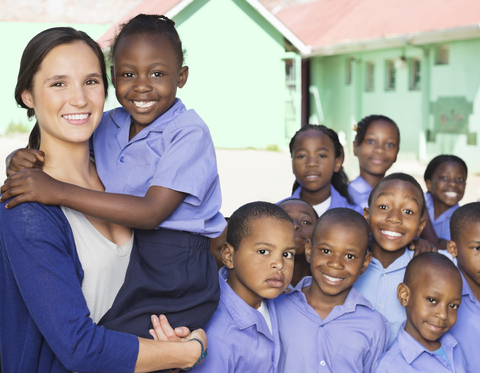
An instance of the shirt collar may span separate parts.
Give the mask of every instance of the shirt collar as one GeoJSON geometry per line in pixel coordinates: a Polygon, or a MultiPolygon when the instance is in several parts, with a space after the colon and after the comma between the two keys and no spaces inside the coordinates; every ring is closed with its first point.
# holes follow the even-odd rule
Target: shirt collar
{"type": "MultiPolygon", "coordinates": [[[[343,198],[337,190],[331,185],[330,186],[331,198],[331,202],[329,208],[335,205],[335,203],[338,203],[337,200],[341,200],[343,198]]],[[[292,194],[292,196],[288,198],[296,198],[301,199],[300,195],[302,188],[300,185],[292,194]]]]}
{"type": "Polygon", "coordinates": [[[434,217],[434,207],[433,198],[430,192],[428,192],[424,193],[426,207],[430,217],[430,220],[434,223],[438,223],[442,221],[448,220],[456,209],[460,206],[458,203],[455,205],[449,208],[445,211],[439,216],[435,220],[434,217]]]}
{"type": "MultiPolygon", "coordinates": [[[[405,322],[403,322],[399,330],[397,338],[397,342],[402,353],[407,363],[410,364],[416,359],[424,352],[426,352],[432,355],[434,353],[427,349],[404,330],[405,322]]],[[[440,342],[444,350],[450,349],[451,351],[457,344],[457,342],[453,336],[449,333],[445,333],[440,339],[440,342]]]]}
{"type": "Polygon", "coordinates": [[[381,270],[386,272],[386,273],[395,271],[399,269],[405,268],[413,257],[414,253],[414,251],[407,248],[405,248],[405,250],[403,254],[392,263],[385,269],[383,267],[379,260],[373,257],[369,265],[370,266],[376,267],[381,269],[381,270]]]}
{"type": "Polygon", "coordinates": [[[465,278],[463,274],[464,273],[461,273],[463,285],[462,294],[462,296],[468,296],[473,303],[478,303],[478,301],[473,293],[473,292],[465,278]]]}
{"type": "Polygon", "coordinates": [[[354,189],[359,193],[361,194],[370,193],[373,188],[367,183],[363,177],[359,176],[356,179],[351,182],[350,181],[350,186],[354,189]]]}
{"type": "MultiPolygon", "coordinates": [[[[219,278],[221,293],[220,301],[224,304],[231,317],[239,329],[242,330],[255,325],[258,331],[263,334],[271,340],[273,340],[273,337],[263,316],[259,311],[253,308],[240,298],[227,283],[228,275],[228,270],[226,267],[222,267],[219,272],[219,278]]],[[[275,328],[276,319],[274,311],[274,305],[271,299],[265,299],[271,316],[272,328],[275,328]]]]}

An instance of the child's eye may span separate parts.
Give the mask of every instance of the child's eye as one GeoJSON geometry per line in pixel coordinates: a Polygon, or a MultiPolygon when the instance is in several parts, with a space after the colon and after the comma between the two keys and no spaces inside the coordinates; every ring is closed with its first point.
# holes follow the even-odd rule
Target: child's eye
{"type": "Polygon", "coordinates": [[[474,249],[472,250],[476,250],[479,251],[480,250],[480,246],[476,246],[472,248],[474,249]]]}
{"type": "Polygon", "coordinates": [[[304,225],[312,225],[312,222],[305,220],[300,222],[304,225]]]}
{"type": "Polygon", "coordinates": [[[415,214],[414,213],[414,211],[407,209],[405,210],[404,210],[406,214],[411,215],[415,214]]]}
{"type": "Polygon", "coordinates": [[[321,252],[324,254],[328,254],[327,255],[331,253],[332,252],[328,249],[324,249],[326,248],[322,249],[321,248],[321,252]]]}
{"type": "Polygon", "coordinates": [[[385,205],[379,205],[378,208],[384,210],[388,209],[387,208],[387,206],[385,205]]]}
{"type": "Polygon", "coordinates": [[[354,259],[356,257],[352,254],[346,254],[345,257],[350,260],[354,259]]]}
{"type": "Polygon", "coordinates": [[[393,143],[388,143],[385,145],[389,148],[395,148],[395,144],[393,143]]]}
{"type": "Polygon", "coordinates": [[[163,76],[164,74],[160,72],[154,72],[150,75],[157,78],[163,76]]]}
{"type": "Polygon", "coordinates": [[[439,179],[443,181],[447,181],[450,179],[446,176],[440,176],[439,179]]]}
{"type": "Polygon", "coordinates": [[[437,303],[436,299],[429,297],[426,298],[430,303],[435,304],[437,303]]]}
{"type": "Polygon", "coordinates": [[[296,156],[296,158],[301,159],[305,158],[307,156],[304,154],[300,154],[296,156]]]}
{"type": "Polygon", "coordinates": [[[269,253],[269,251],[265,249],[261,249],[257,251],[259,252],[258,253],[262,255],[268,255],[269,253]]]}
{"type": "Polygon", "coordinates": [[[128,73],[124,73],[120,75],[127,78],[131,78],[135,75],[132,73],[126,72],[128,73]]]}
{"type": "Polygon", "coordinates": [[[325,154],[319,154],[318,157],[321,158],[327,158],[327,155],[325,154]]]}
{"type": "Polygon", "coordinates": [[[53,87],[62,87],[66,85],[62,82],[56,82],[51,85],[53,87]]]}
{"type": "Polygon", "coordinates": [[[99,81],[95,79],[89,79],[91,80],[87,80],[85,84],[88,85],[94,85],[99,83],[99,81]]]}
{"type": "Polygon", "coordinates": [[[451,304],[449,305],[451,309],[457,310],[459,307],[459,305],[457,304],[451,304]]]}
{"type": "Polygon", "coordinates": [[[462,177],[458,178],[457,179],[457,183],[464,183],[465,181],[466,180],[462,177]]]}
{"type": "Polygon", "coordinates": [[[283,255],[285,258],[290,259],[294,257],[294,253],[290,252],[287,252],[283,253],[283,255]]]}
{"type": "Polygon", "coordinates": [[[368,144],[375,144],[375,140],[371,139],[367,139],[364,141],[368,144]]]}

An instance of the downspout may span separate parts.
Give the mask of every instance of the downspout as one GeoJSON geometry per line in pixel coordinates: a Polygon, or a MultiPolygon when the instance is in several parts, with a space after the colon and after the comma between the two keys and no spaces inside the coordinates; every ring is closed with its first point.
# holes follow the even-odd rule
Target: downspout
{"type": "Polygon", "coordinates": [[[418,155],[419,160],[425,161],[427,158],[427,135],[430,129],[430,107],[431,79],[431,69],[430,52],[431,48],[429,46],[419,47],[422,49],[424,58],[424,63],[422,63],[422,78],[421,82],[422,94],[422,130],[420,133],[418,155]]]}
{"type": "Polygon", "coordinates": [[[309,123],[310,111],[310,97],[309,93],[310,83],[310,59],[306,58],[301,60],[301,127],[309,123]]]}

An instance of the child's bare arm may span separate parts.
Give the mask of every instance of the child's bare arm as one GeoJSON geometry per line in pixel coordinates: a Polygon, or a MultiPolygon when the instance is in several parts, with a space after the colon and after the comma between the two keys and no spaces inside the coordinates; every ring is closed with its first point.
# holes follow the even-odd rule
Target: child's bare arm
{"type": "Polygon", "coordinates": [[[27,149],[24,148],[13,151],[6,159],[6,171],[7,177],[14,173],[26,168],[29,169],[34,168],[38,168],[42,169],[44,164],[45,159],[45,155],[43,151],[32,149],[27,149]]]}
{"type": "Polygon", "coordinates": [[[153,229],[165,220],[178,206],[187,195],[181,192],[159,186],[151,186],[144,197],[138,197],[129,195],[100,192],[61,182],[54,179],[39,169],[25,170],[12,174],[5,182],[1,189],[2,195],[0,200],[5,201],[15,196],[5,207],[12,208],[24,202],[37,202],[47,205],[62,205],[106,221],[138,229],[153,229]]]}
{"type": "Polygon", "coordinates": [[[435,232],[431,221],[428,212],[426,212],[424,216],[426,219],[426,223],[421,235],[422,238],[430,242],[439,250],[447,250],[447,240],[438,237],[435,232]]]}

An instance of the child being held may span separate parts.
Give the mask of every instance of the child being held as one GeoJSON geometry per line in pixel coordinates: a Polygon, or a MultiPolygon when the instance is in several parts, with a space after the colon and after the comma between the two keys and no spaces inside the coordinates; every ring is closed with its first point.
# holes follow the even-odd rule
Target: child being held
{"type": "Polygon", "coordinates": [[[209,345],[208,356],[194,371],[199,372],[276,372],[279,355],[277,347],[279,343],[277,317],[273,300],[285,290],[291,281],[294,266],[295,242],[292,220],[284,210],[277,206],[266,202],[252,202],[241,207],[233,213],[228,222],[227,239],[222,250],[222,256],[225,266],[219,272],[221,293],[219,306],[212,318],[205,328],[209,345]]]}
{"type": "Polygon", "coordinates": [[[329,209],[340,207],[346,207],[361,212],[361,208],[353,204],[348,193],[348,178],[343,169],[344,151],[336,132],[322,125],[313,125],[307,124],[297,131],[290,141],[289,147],[292,160],[292,170],[296,179],[293,186],[292,197],[301,199],[311,204],[319,216],[329,209]]]}
{"type": "Polygon", "coordinates": [[[446,254],[450,257],[447,252],[447,241],[450,240],[450,219],[453,213],[459,206],[459,201],[463,198],[465,190],[468,171],[467,166],[461,158],[453,155],[440,155],[431,160],[426,169],[424,175],[424,179],[428,190],[425,194],[426,205],[428,214],[426,214],[427,222],[421,237],[430,241],[439,249],[442,254],[446,254]]]}
{"type": "Polygon", "coordinates": [[[462,305],[459,309],[457,322],[452,328],[450,332],[458,341],[464,353],[466,362],[466,367],[468,372],[473,372],[477,370],[480,365],[480,355],[477,348],[480,344],[480,271],[480,203],[476,202],[459,207],[452,215],[450,222],[450,230],[452,240],[448,242],[448,250],[457,260],[457,264],[463,280],[462,305]]]}
{"type": "Polygon", "coordinates": [[[320,217],[315,227],[311,243],[306,243],[306,257],[311,266],[312,276],[304,278],[295,289],[278,297],[275,301],[279,324],[281,350],[279,372],[319,372],[323,371],[342,372],[370,372],[373,365],[385,349],[389,334],[389,324],[381,314],[375,311],[370,303],[352,286],[369,264],[372,254],[368,252],[369,230],[367,222],[359,213],[347,208],[337,208],[328,211],[320,217]]]}
{"type": "Polygon", "coordinates": [[[374,371],[378,373],[440,372],[466,372],[464,356],[456,339],[448,332],[456,322],[458,309],[462,300],[462,279],[458,270],[450,260],[441,254],[432,252],[419,254],[408,264],[403,282],[398,286],[397,295],[399,301],[406,309],[407,319],[399,331],[398,336],[389,350],[383,355],[374,371]]]}
{"type": "Polygon", "coordinates": [[[354,155],[358,158],[360,171],[360,175],[354,180],[349,183],[348,190],[351,198],[355,204],[363,208],[368,207],[368,198],[372,189],[385,175],[388,170],[396,160],[399,151],[400,139],[400,132],[398,127],[392,119],[382,115],[371,115],[362,119],[357,125],[355,130],[356,134],[353,144],[354,155]]]}
{"type": "Polygon", "coordinates": [[[423,192],[419,184],[412,176],[401,173],[395,173],[387,176],[376,184],[369,197],[369,208],[365,208],[364,215],[369,224],[371,234],[370,251],[372,255],[371,263],[355,284],[355,288],[389,321],[391,327],[390,331],[389,346],[396,336],[401,324],[406,318],[405,311],[396,298],[396,291],[398,284],[402,282],[406,267],[414,254],[407,246],[412,248],[414,239],[419,236],[425,224],[423,216],[425,209],[425,204],[423,192]]]}
{"type": "Polygon", "coordinates": [[[305,250],[307,243],[311,240],[314,228],[318,218],[318,215],[311,205],[307,202],[297,198],[291,198],[285,200],[278,204],[283,209],[286,211],[293,221],[295,232],[296,251],[294,269],[291,285],[295,287],[301,279],[311,274],[310,269],[310,264],[306,261],[305,254],[305,250]]]}

